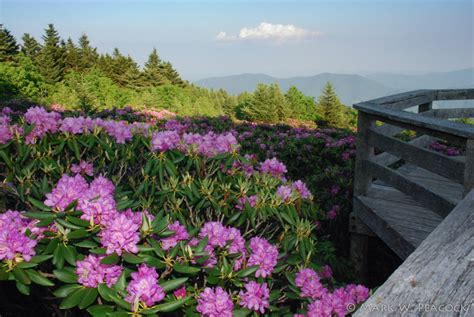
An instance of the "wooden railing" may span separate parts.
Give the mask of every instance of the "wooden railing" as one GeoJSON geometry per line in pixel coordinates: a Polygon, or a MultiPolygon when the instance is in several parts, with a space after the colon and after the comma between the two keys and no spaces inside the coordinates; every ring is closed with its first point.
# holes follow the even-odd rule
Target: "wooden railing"
{"type": "Polygon", "coordinates": [[[469,118],[474,117],[474,108],[432,109],[433,102],[441,100],[461,100],[474,99],[474,89],[451,89],[449,90],[422,90],[399,94],[353,105],[359,111],[358,120],[358,139],[354,191],[355,195],[366,195],[369,187],[374,178],[383,182],[410,196],[424,206],[444,217],[456,206],[456,202],[439,194],[427,187],[409,179],[402,174],[388,166],[402,159],[407,162],[449,179],[463,185],[465,196],[474,186],[474,126],[447,120],[453,118],[469,118]],[[462,148],[464,155],[460,157],[450,157],[429,149],[426,147],[436,139],[441,139],[462,148]],[[415,130],[418,136],[409,142],[405,142],[393,136],[404,130],[415,130]],[[417,107],[418,112],[409,112],[404,110],[413,107],[417,107]],[[385,153],[375,155],[374,148],[385,153]],[[384,125],[378,126],[379,121],[384,125]]]}

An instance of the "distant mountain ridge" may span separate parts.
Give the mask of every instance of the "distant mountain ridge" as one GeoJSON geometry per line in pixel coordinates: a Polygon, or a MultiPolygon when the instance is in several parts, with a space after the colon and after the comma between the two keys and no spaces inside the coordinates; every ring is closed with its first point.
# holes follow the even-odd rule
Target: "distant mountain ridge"
{"type": "Polygon", "coordinates": [[[474,68],[449,72],[443,72],[420,75],[386,74],[382,73],[365,75],[349,74],[322,73],[313,76],[303,77],[280,78],[274,77],[264,74],[245,74],[208,78],[196,81],[195,84],[208,88],[215,89],[223,89],[232,94],[238,94],[245,91],[250,92],[254,91],[258,83],[278,83],[283,91],[294,85],[305,94],[314,97],[318,97],[326,82],[330,81],[334,86],[338,95],[343,103],[347,105],[351,105],[360,101],[364,101],[399,92],[418,89],[453,88],[463,88],[474,87],[474,68]]]}

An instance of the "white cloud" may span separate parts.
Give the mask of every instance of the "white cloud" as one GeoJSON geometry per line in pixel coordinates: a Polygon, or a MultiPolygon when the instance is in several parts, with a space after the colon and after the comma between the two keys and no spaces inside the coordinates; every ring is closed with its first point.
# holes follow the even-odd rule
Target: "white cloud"
{"type": "Polygon", "coordinates": [[[316,31],[312,31],[297,27],[291,24],[284,25],[282,24],[274,24],[263,22],[255,27],[243,27],[240,31],[238,35],[229,35],[225,32],[222,31],[217,34],[216,39],[220,41],[239,40],[274,40],[279,42],[315,37],[316,37],[322,34],[316,31]]]}

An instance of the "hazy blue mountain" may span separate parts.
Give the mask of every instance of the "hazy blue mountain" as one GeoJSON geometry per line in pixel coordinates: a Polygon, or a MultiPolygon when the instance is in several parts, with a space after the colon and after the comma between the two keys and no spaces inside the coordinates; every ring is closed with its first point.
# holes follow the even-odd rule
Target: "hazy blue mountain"
{"type": "Polygon", "coordinates": [[[391,87],[400,91],[404,91],[418,89],[454,88],[463,88],[474,87],[474,68],[465,69],[456,71],[431,73],[420,75],[387,74],[382,73],[365,75],[365,77],[376,81],[388,87],[391,87]]]}
{"type": "Polygon", "coordinates": [[[282,90],[286,91],[290,86],[295,85],[304,93],[311,96],[318,97],[322,89],[328,80],[332,82],[340,99],[347,105],[351,105],[360,101],[364,101],[391,94],[406,91],[418,89],[451,88],[469,88],[474,87],[474,68],[455,71],[434,73],[419,75],[410,75],[381,73],[365,75],[322,73],[314,76],[304,77],[278,78],[262,74],[246,74],[209,78],[196,81],[195,84],[205,87],[215,89],[223,89],[232,94],[238,94],[245,91],[252,92],[258,83],[278,83],[282,90]]]}
{"type": "Polygon", "coordinates": [[[252,92],[258,83],[278,83],[283,91],[294,85],[304,93],[310,96],[318,97],[326,82],[330,81],[334,86],[338,95],[343,103],[350,105],[356,102],[372,99],[386,95],[394,90],[372,80],[358,75],[322,73],[314,76],[306,77],[277,78],[262,74],[247,74],[209,78],[196,81],[196,85],[214,89],[223,89],[227,91],[231,94],[238,94],[245,91],[252,92]]]}

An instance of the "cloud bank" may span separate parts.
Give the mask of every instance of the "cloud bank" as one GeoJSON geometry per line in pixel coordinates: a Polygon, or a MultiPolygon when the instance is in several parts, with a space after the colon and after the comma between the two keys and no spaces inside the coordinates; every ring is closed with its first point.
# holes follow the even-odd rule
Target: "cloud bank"
{"type": "Polygon", "coordinates": [[[223,41],[248,40],[252,40],[256,41],[260,40],[284,42],[285,41],[302,39],[316,37],[322,34],[320,32],[303,29],[291,24],[284,25],[282,24],[274,24],[263,22],[255,27],[243,27],[240,31],[238,35],[230,35],[223,31],[219,32],[216,37],[216,40],[223,41]]]}

